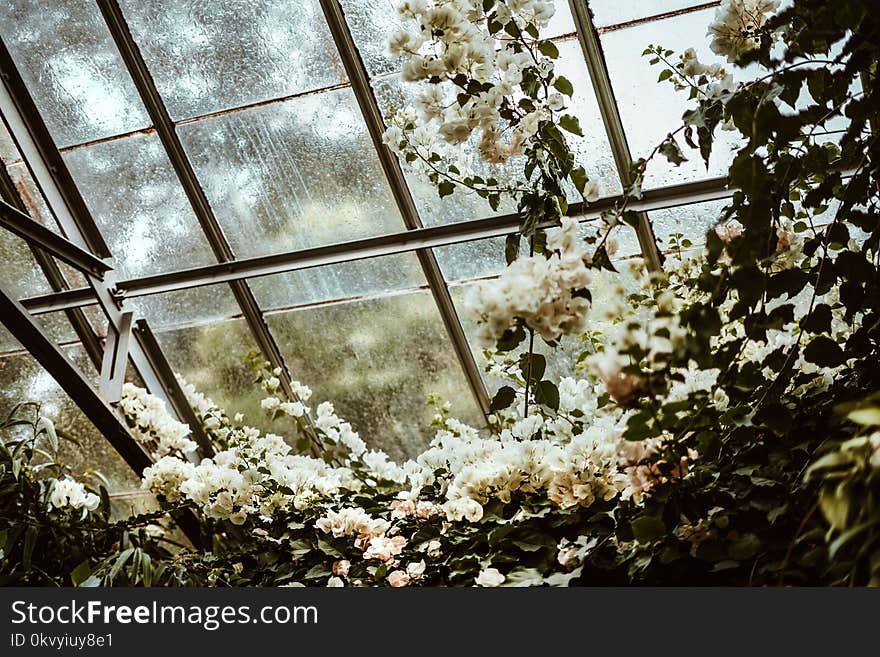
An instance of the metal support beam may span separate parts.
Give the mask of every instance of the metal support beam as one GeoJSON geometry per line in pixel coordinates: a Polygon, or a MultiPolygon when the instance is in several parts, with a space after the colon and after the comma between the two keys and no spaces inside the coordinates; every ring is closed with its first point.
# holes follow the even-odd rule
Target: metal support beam
{"type": "MultiPolygon", "coordinates": [[[[625,189],[632,183],[631,172],[632,158],[607,67],[601,47],[600,40],[591,16],[586,0],[569,0],[572,15],[576,26],[578,38],[581,46],[620,179],[625,189]]],[[[637,236],[648,269],[659,270],[662,265],[662,260],[651,224],[646,212],[640,212],[638,218],[637,236]]]]}
{"type": "Polygon", "coordinates": [[[100,396],[109,403],[114,404],[120,401],[127,363],[133,313],[129,311],[122,313],[120,324],[118,328],[108,322],[106,342],[102,367],[100,375],[100,396]]]}
{"type": "MultiPolygon", "coordinates": [[[[189,425],[192,439],[198,444],[202,457],[211,457],[214,453],[213,447],[192,407],[189,403],[182,389],[179,384],[165,388],[165,395],[175,413],[184,423],[189,425]]],[[[159,373],[163,381],[178,381],[172,369],[152,331],[145,319],[137,319],[133,328],[134,333],[145,346],[152,368],[159,373]]]]}
{"type": "Polygon", "coordinates": [[[35,245],[84,273],[101,280],[106,272],[112,269],[112,266],[34,220],[28,215],[4,200],[0,200],[0,227],[4,228],[25,240],[31,245],[35,245]]]}
{"type": "MultiPolygon", "coordinates": [[[[339,0],[319,0],[366,124],[391,192],[407,229],[416,230],[424,228],[396,155],[384,143],[382,138],[385,128],[381,113],[370,84],[368,74],[345,19],[339,0]]],[[[462,326],[444,277],[431,249],[419,249],[415,251],[454,349],[476,402],[484,415],[489,415],[489,397],[479,369],[462,326]]]]}
{"type": "MultiPolygon", "coordinates": [[[[97,0],[98,5],[130,75],[146,108],[178,178],[208,241],[218,261],[223,262],[234,260],[234,253],[220,226],[175,129],[175,125],[157,89],[150,72],[133,37],[116,0],[97,0]]],[[[274,368],[280,368],[282,372],[280,378],[283,389],[290,398],[297,398],[292,388],[290,375],[280,350],[263,317],[258,304],[250,288],[243,279],[230,282],[234,296],[253,335],[265,357],[274,368]]]]}
{"type": "MultiPolygon", "coordinates": [[[[100,371],[103,358],[103,350],[99,339],[89,321],[81,309],[68,309],[65,313],[88,356],[97,370],[100,371]]],[[[28,245],[38,265],[42,270],[52,290],[56,292],[60,292],[69,289],[69,284],[57,263],[52,257],[33,245],[28,245]]],[[[4,200],[23,212],[29,211],[10,176],[4,166],[0,166],[0,199],[4,200]]]]}
{"type": "MultiPolygon", "coordinates": [[[[263,276],[358,260],[440,247],[471,241],[507,235],[519,231],[519,215],[509,214],[477,220],[445,224],[339,243],[181,270],[117,282],[116,288],[126,299],[263,276]]],[[[644,191],[643,198],[630,202],[630,209],[648,211],[729,198],[734,191],[727,187],[727,178],[721,177],[644,191]]],[[[96,302],[88,287],[25,299],[21,302],[34,314],[85,306],[96,302]]],[[[617,195],[603,198],[584,206],[579,203],[572,203],[567,214],[589,222],[619,204],[624,197],[617,195]]]]}

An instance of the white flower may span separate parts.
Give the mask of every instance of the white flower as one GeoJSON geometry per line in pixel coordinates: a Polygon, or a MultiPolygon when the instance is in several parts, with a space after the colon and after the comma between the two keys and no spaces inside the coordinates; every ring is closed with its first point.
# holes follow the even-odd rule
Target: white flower
{"type": "Polygon", "coordinates": [[[505,576],[496,569],[491,567],[481,571],[475,579],[476,585],[483,587],[498,587],[506,580],[505,576]]]}
{"type": "Polygon", "coordinates": [[[265,410],[272,411],[279,408],[281,402],[277,397],[271,396],[261,400],[261,407],[265,410]]]}
{"type": "Polygon", "coordinates": [[[327,582],[326,587],[331,588],[344,587],[345,585],[343,580],[339,577],[335,576],[331,576],[327,582]]]}

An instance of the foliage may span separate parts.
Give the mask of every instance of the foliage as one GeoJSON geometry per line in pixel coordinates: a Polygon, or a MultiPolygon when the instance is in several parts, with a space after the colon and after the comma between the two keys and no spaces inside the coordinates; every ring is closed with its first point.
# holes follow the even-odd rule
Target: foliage
{"type": "Polygon", "coordinates": [[[63,471],[33,446],[41,434],[52,440],[46,421],[27,422],[31,442],[5,441],[2,506],[7,523],[1,572],[11,582],[62,581],[75,571],[75,582],[235,585],[458,585],[503,586],[598,584],[877,584],[880,561],[878,414],[880,303],[878,199],[877,70],[880,18],[861,0],[799,0],[780,10],[775,0],[723,0],[709,32],[714,53],[726,56],[734,71],[653,45],[644,52],[662,71],[659,82],[687,91],[691,102],[682,124],[636,164],[625,197],[582,244],[565,214],[566,183],[587,190],[562,132],[573,127],[552,94],[571,95],[570,83],[553,76],[554,47],[537,32],[547,19],[547,2],[402,2],[402,12],[418,23],[418,33],[392,37],[410,78],[430,87],[458,86],[454,104],[428,90],[421,113],[404,110],[393,118],[386,141],[436,182],[441,197],[460,188],[484,195],[495,209],[503,192],[517,201],[530,254],[519,255],[519,236],[509,244],[510,267],[471,301],[493,344],[489,368],[503,379],[483,430],[458,423],[435,398],[435,440],[418,459],[399,465],[368,445],[325,401],[312,412],[309,388],[294,381],[292,399],[283,396],[276,373],[254,360],[270,417],[294,421],[286,438],[254,430],[188,386],[186,390],[217,452],[198,464],[183,457],[186,438],[149,397],[132,390],[123,408],[162,456],[143,476],[169,512],[186,507],[198,517],[205,550],[172,553],[143,527],[149,516],[112,524],[104,502],[92,512],[47,508],[53,484],[41,473],[63,471]],[[626,204],[639,197],[646,169],[657,155],[678,166],[694,148],[707,163],[722,127],[742,135],[728,174],[735,193],[698,253],[677,239],[661,274],[611,267],[610,230],[634,221],[626,204]],[[525,160],[517,183],[508,185],[461,169],[456,153],[476,149],[485,162],[525,160]],[[580,338],[579,379],[550,375],[554,349],[580,338]],[[48,565],[32,560],[44,535],[48,545],[75,546],[48,565]],[[590,289],[616,292],[594,308],[590,289]],[[554,235],[539,228],[561,222],[554,235]]]}

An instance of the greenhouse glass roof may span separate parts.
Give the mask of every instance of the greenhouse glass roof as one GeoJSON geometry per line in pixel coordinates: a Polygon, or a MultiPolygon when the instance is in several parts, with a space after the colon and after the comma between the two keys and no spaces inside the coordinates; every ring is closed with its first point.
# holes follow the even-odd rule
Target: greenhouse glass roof
{"type": "MultiPolygon", "coordinates": [[[[192,0],[8,0],[0,5],[0,112],[0,194],[7,219],[16,208],[71,244],[112,263],[109,275],[86,275],[50,255],[46,234],[28,238],[0,229],[3,263],[0,286],[36,318],[37,334],[22,340],[0,326],[0,413],[24,399],[40,400],[85,444],[67,459],[83,468],[99,466],[119,496],[139,483],[123,436],[93,425],[83,412],[109,389],[105,347],[127,347],[129,376],[166,398],[182,420],[187,418],[174,371],[220,403],[258,421],[260,400],[242,356],[254,349],[283,371],[283,383],[305,381],[374,444],[397,458],[414,454],[428,442],[431,411],[425,404],[426,393],[441,393],[461,419],[476,422],[489,408],[480,350],[468,340],[474,329],[459,311],[463,292],[472,283],[496,275],[504,265],[503,236],[518,229],[518,218],[506,207],[492,214],[482,199],[458,194],[440,199],[432,185],[405,172],[381,140],[384,114],[409,94],[383,44],[395,21],[392,0],[218,0],[209,3],[192,0]],[[94,392],[72,386],[70,370],[40,365],[46,340],[57,344],[94,392]],[[124,339],[128,320],[135,326],[127,346],[124,339]]],[[[576,88],[573,107],[586,136],[575,141],[576,157],[602,189],[602,199],[588,207],[573,202],[569,211],[588,222],[616,202],[633,158],[644,156],[678,123],[686,98],[656,81],[657,72],[640,53],[651,42],[680,50],[703,31],[717,2],[674,0],[561,1],[549,30],[561,53],[560,66],[576,88]]],[[[616,255],[622,259],[643,252],[650,266],[675,232],[698,242],[725,196],[725,149],[716,147],[708,172],[697,155],[678,167],[657,163],[647,179],[639,209],[647,220],[616,255]]],[[[3,324],[25,321],[6,313],[3,324]]]]}

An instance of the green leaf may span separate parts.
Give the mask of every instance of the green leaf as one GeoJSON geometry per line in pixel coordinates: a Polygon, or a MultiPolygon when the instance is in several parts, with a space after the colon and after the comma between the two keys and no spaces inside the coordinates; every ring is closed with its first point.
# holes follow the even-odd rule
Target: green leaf
{"type": "Polygon", "coordinates": [[[112,583],[115,578],[128,560],[134,553],[134,548],[127,548],[120,553],[110,570],[107,577],[109,582],[112,583]]]}
{"type": "Polygon", "coordinates": [[[667,160],[677,166],[688,160],[684,155],[673,136],[670,134],[661,144],[658,151],[667,158],[667,160]]]}
{"type": "Polygon", "coordinates": [[[53,452],[57,452],[59,448],[59,440],[52,420],[41,415],[37,424],[38,428],[38,432],[45,432],[46,434],[53,452]]]}
{"type": "Polygon", "coordinates": [[[539,50],[542,54],[551,59],[557,59],[559,56],[559,51],[557,47],[552,40],[544,40],[539,45],[539,50]]]}
{"type": "Polygon", "coordinates": [[[572,83],[566,78],[562,76],[558,76],[554,82],[553,85],[559,92],[568,96],[572,98],[574,89],[572,83]]]}
{"type": "Polygon", "coordinates": [[[731,558],[738,561],[742,561],[753,557],[759,550],[761,546],[761,541],[754,533],[747,533],[741,537],[730,546],[729,551],[731,558]]]}
{"type": "Polygon", "coordinates": [[[536,385],[534,395],[537,402],[554,410],[558,410],[559,406],[559,392],[557,386],[549,380],[543,380],[536,385]]]}
{"type": "Polygon", "coordinates": [[[631,521],[631,527],[634,537],[639,543],[646,544],[653,542],[664,536],[666,529],[665,525],[662,520],[656,517],[648,515],[643,515],[631,521]]]}
{"type": "Polygon", "coordinates": [[[573,134],[580,136],[584,136],[577,118],[571,115],[565,114],[560,118],[559,123],[560,127],[573,134]]]}
{"type": "Polygon", "coordinates": [[[33,553],[36,543],[38,533],[36,527],[32,525],[29,525],[25,533],[23,546],[22,559],[22,566],[26,571],[30,569],[33,553]]]}

